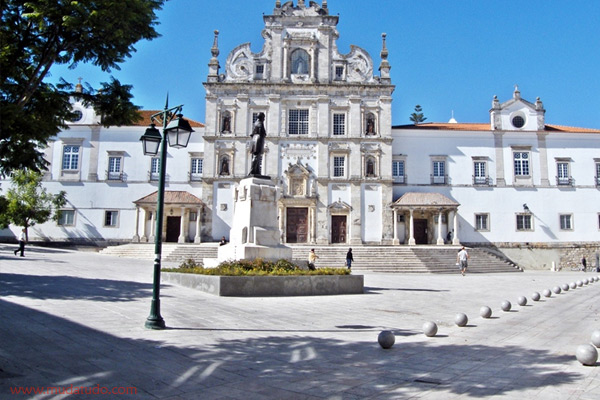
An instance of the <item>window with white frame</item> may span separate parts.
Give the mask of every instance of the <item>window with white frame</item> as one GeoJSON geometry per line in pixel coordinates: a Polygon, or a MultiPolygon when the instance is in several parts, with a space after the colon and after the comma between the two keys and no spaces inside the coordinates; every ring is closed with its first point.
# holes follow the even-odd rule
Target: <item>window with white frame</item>
{"type": "Polygon", "coordinates": [[[345,126],[346,128],[345,119],[345,114],[341,113],[334,113],[333,116],[333,135],[337,136],[340,135],[345,135],[346,131],[345,126]]]}
{"type": "Polygon", "coordinates": [[[344,76],[344,66],[338,65],[336,65],[335,68],[335,80],[343,80],[344,76]]]}
{"type": "Polygon", "coordinates": [[[123,156],[109,156],[108,161],[108,169],[107,180],[122,180],[122,166],[123,156]]]}
{"type": "Polygon", "coordinates": [[[557,185],[571,185],[570,168],[569,162],[563,161],[557,161],[557,185]]]}
{"type": "Polygon", "coordinates": [[[290,109],[288,112],[288,133],[291,135],[303,135],[308,134],[309,128],[309,109],[290,109]]]}
{"type": "Polygon", "coordinates": [[[346,156],[344,155],[336,155],[334,156],[333,157],[333,177],[345,177],[345,166],[346,156]]]}
{"type": "Polygon", "coordinates": [[[446,161],[441,159],[432,159],[432,184],[446,184],[446,161]]]}
{"type": "Polygon", "coordinates": [[[62,226],[74,226],[75,224],[75,210],[60,210],[60,213],[59,218],[57,222],[57,225],[62,226]]]}
{"type": "Polygon", "coordinates": [[[190,173],[190,180],[193,181],[198,181],[202,179],[203,162],[203,158],[191,158],[190,173]]]}
{"type": "Polygon", "coordinates": [[[559,217],[560,226],[560,230],[573,230],[573,218],[572,214],[560,214],[559,217]]]}
{"type": "Polygon", "coordinates": [[[79,163],[80,147],[82,146],[76,145],[66,145],[63,147],[62,170],[79,170],[79,163]]]}
{"type": "Polygon", "coordinates": [[[530,176],[530,152],[526,151],[516,151],[513,153],[514,167],[514,175],[517,177],[524,176],[530,176]]]}
{"type": "Polygon", "coordinates": [[[107,227],[117,227],[118,225],[118,211],[105,211],[104,226],[107,227]]]}
{"type": "Polygon", "coordinates": [[[392,176],[395,182],[404,183],[406,182],[405,175],[405,160],[393,160],[392,163],[392,176]]]}
{"type": "Polygon", "coordinates": [[[532,216],[531,214],[517,214],[516,217],[516,230],[519,231],[533,231],[532,216]]]}
{"type": "Polygon", "coordinates": [[[485,213],[478,213],[480,214],[475,214],[475,230],[480,231],[489,231],[489,214],[485,213]]]}
{"type": "Polygon", "coordinates": [[[150,180],[153,181],[158,181],[160,176],[160,158],[158,157],[152,157],[151,161],[150,176],[150,180]]]}
{"type": "Polygon", "coordinates": [[[478,160],[474,160],[473,165],[474,169],[473,180],[473,184],[478,185],[483,185],[488,183],[487,174],[487,166],[485,161],[478,160]]]}

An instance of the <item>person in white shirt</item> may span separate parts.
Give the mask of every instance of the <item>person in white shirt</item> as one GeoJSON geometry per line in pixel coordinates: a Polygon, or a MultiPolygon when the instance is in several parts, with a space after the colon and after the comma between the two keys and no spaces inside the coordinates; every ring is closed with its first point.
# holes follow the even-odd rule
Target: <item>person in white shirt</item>
{"type": "Polygon", "coordinates": [[[461,274],[464,276],[468,266],[468,263],[469,255],[464,246],[463,246],[457,255],[457,264],[459,264],[461,274]]]}
{"type": "Polygon", "coordinates": [[[20,256],[23,257],[24,257],[24,252],[26,240],[26,230],[24,229],[22,229],[18,239],[19,243],[19,247],[18,249],[14,251],[15,257],[19,251],[20,252],[20,256]]]}

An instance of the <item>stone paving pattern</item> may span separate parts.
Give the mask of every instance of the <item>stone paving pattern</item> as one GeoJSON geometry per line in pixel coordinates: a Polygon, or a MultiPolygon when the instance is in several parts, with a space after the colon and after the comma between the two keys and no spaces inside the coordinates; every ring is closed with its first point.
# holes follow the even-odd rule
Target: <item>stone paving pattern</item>
{"type": "Polygon", "coordinates": [[[365,273],[365,295],[291,297],[225,298],[165,283],[161,290],[162,310],[168,329],[160,331],[146,330],[143,324],[149,312],[152,287],[152,262],[89,253],[27,246],[25,258],[14,257],[12,245],[0,244],[0,398],[77,399],[82,398],[146,399],[435,399],[485,398],[490,399],[600,399],[600,363],[586,368],[575,359],[576,346],[589,342],[592,332],[599,329],[600,281],[533,303],[531,293],[599,274],[570,271],[526,271],[522,273],[451,275],[365,273]],[[11,387],[68,387],[72,384],[81,387],[136,387],[137,394],[108,396],[50,395],[11,395],[11,387]],[[383,350],[376,341],[380,330],[393,330],[397,341],[391,349],[383,350]],[[435,337],[426,337],[421,330],[425,321],[435,321],[440,329],[435,337]],[[459,311],[468,314],[469,324],[462,328],[454,326],[454,317],[459,311]],[[485,304],[493,308],[491,319],[481,319],[478,309],[485,304]],[[510,300],[514,308],[509,312],[500,311],[501,301],[510,300]],[[528,297],[528,306],[517,306],[517,298],[522,295],[528,297]]]}

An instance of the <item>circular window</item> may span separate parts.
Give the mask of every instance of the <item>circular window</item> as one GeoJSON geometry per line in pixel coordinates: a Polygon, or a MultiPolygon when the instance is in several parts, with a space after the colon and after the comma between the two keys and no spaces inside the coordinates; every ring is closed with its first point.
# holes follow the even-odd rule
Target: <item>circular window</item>
{"type": "Polygon", "coordinates": [[[71,118],[71,122],[77,122],[79,121],[83,118],[83,114],[81,110],[74,110],[73,113],[74,115],[72,119],[71,118]]]}
{"type": "Polygon", "coordinates": [[[513,116],[512,122],[513,126],[517,128],[521,128],[525,125],[525,121],[523,117],[519,115],[514,117],[513,116]]]}

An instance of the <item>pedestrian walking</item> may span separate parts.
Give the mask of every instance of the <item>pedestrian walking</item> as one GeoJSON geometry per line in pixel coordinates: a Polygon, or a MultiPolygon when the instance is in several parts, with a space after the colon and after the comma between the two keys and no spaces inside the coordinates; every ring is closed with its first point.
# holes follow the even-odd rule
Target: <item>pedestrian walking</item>
{"type": "Polygon", "coordinates": [[[582,270],[585,272],[587,268],[587,261],[584,255],[581,260],[582,266],[582,270]]]}
{"type": "Polygon", "coordinates": [[[312,250],[311,248],[308,258],[308,268],[313,271],[316,270],[316,264],[315,266],[316,259],[320,258],[316,255],[314,247],[312,250]]]}
{"type": "Polygon", "coordinates": [[[352,248],[349,248],[349,249],[346,255],[346,265],[349,271],[351,268],[352,262],[354,261],[353,259],[352,248]]]}
{"type": "Polygon", "coordinates": [[[20,257],[24,257],[24,253],[26,241],[26,230],[24,227],[18,237],[19,244],[19,248],[18,249],[14,251],[15,257],[19,251],[20,253],[20,257]]]}
{"type": "Polygon", "coordinates": [[[457,255],[457,265],[459,265],[461,274],[464,276],[468,266],[468,263],[469,255],[467,251],[464,246],[463,246],[457,255]]]}

